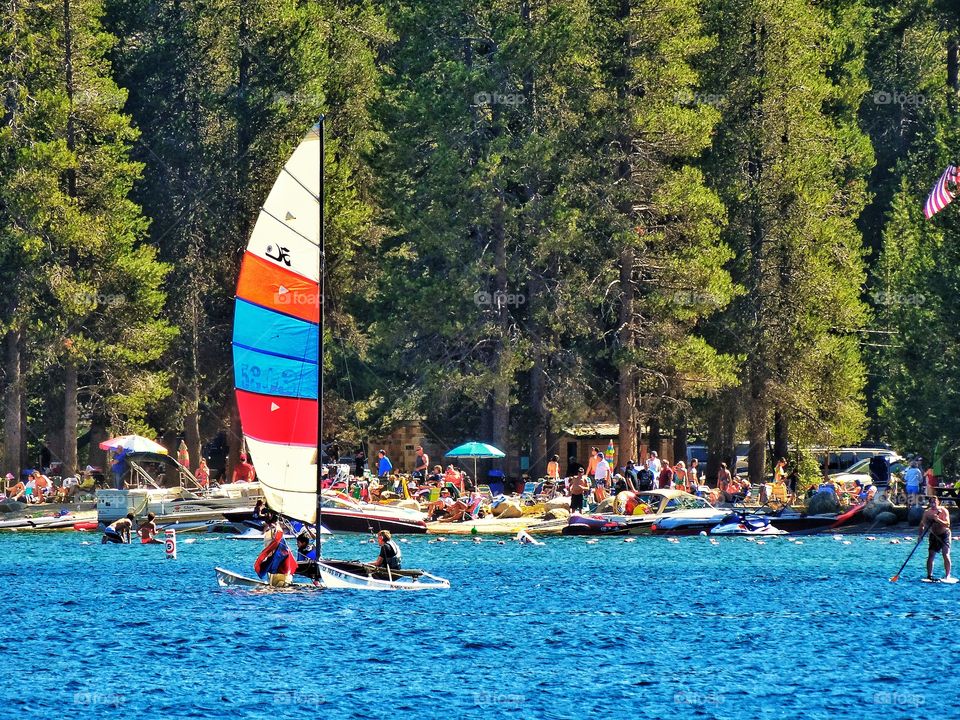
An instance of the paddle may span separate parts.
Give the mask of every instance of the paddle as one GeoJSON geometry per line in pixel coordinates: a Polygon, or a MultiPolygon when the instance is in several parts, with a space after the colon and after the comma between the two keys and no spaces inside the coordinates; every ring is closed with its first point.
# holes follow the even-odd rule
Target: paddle
{"type": "Polygon", "coordinates": [[[916,544],[896,574],[890,578],[890,582],[897,582],[901,573],[921,543],[924,536],[929,528],[928,526],[921,533],[916,544]]]}

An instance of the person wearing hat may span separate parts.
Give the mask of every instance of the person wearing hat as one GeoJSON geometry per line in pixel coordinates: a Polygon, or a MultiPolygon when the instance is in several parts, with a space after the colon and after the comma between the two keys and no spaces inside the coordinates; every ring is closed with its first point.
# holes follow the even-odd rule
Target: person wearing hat
{"type": "Polygon", "coordinates": [[[297,550],[297,559],[298,563],[303,562],[317,561],[316,546],[311,542],[312,538],[308,530],[305,526],[298,534],[296,538],[297,550]]]}
{"type": "Polygon", "coordinates": [[[247,461],[247,456],[245,452],[241,452],[239,458],[240,461],[234,469],[233,476],[233,483],[248,482],[253,482],[256,478],[256,474],[254,466],[247,461]]]}
{"type": "Polygon", "coordinates": [[[23,482],[16,481],[15,476],[11,473],[8,472],[5,477],[6,481],[5,494],[8,500],[13,501],[20,501],[24,495],[26,487],[23,482]]]}

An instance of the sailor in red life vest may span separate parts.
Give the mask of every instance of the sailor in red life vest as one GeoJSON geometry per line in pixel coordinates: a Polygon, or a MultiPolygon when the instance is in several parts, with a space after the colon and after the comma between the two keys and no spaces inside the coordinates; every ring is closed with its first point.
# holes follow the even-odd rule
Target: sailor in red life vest
{"type": "Polygon", "coordinates": [[[297,571],[298,563],[286,544],[283,530],[276,526],[267,537],[267,544],[254,563],[254,570],[260,578],[268,581],[271,586],[282,587],[292,584],[292,576],[297,571]]]}
{"type": "Polygon", "coordinates": [[[240,453],[240,463],[235,467],[233,475],[233,483],[244,482],[253,482],[257,476],[253,465],[247,461],[247,457],[245,453],[240,453]]]}

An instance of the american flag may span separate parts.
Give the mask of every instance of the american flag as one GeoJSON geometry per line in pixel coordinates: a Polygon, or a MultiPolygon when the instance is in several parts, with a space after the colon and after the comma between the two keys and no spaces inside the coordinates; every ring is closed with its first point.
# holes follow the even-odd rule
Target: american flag
{"type": "Polygon", "coordinates": [[[926,219],[930,219],[935,214],[944,208],[954,199],[955,191],[950,188],[951,183],[955,189],[958,181],[958,172],[956,167],[951,164],[946,169],[931,191],[924,206],[924,214],[926,219]]]}

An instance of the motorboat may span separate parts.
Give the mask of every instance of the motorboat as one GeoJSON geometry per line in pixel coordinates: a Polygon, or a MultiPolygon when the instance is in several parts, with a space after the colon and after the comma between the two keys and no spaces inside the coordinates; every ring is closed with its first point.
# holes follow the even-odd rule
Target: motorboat
{"type": "MultiPolygon", "coordinates": [[[[398,506],[363,503],[341,492],[333,490],[324,490],[322,498],[323,526],[333,533],[342,532],[353,532],[374,534],[382,530],[387,530],[394,534],[421,534],[427,532],[427,525],[423,513],[398,506]]],[[[253,506],[224,512],[223,515],[228,521],[247,524],[254,519],[253,506]]]]}
{"type": "Polygon", "coordinates": [[[204,488],[189,470],[170,455],[148,452],[129,453],[126,457],[129,468],[129,483],[135,486],[122,489],[99,489],[95,494],[98,521],[106,526],[132,512],[139,519],[152,512],[156,515],[158,524],[171,523],[198,523],[222,520],[224,511],[246,506],[263,496],[258,482],[234,483],[211,488],[204,488]]]}
{"type": "Polygon", "coordinates": [[[784,535],[788,533],[772,525],[770,516],[741,512],[735,512],[729,514],[716,526],[710,530],[710,535],[760,535],[765,536],[784,535]]]}

